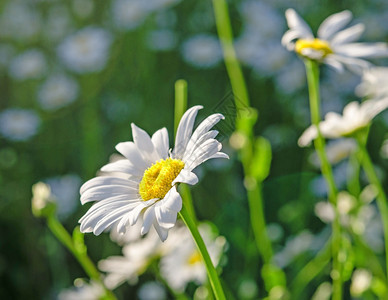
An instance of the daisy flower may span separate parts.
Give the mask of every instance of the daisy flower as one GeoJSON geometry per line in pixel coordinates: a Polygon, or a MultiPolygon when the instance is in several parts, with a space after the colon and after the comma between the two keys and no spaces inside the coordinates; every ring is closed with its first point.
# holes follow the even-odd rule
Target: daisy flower
{"type": "Polygon", "coordinates": [[[193,132],[194,122],[198,111],[203,106],[194,106],[185,112],[178,126],[174,149],[170,152],[167,128],[160,129],[151,137],[143,130],[132,123],[132,130],[134,142],[122,142],[115,147],[126,159],[107,164],[100,170],[108,172],[119,172],[126,176],[103,176],[94,178],[85,183],[80,190],[82,204],[97,201],[80,220],[82,232],[92,232],[97,235],[116,226],[117,232],[125,232],[127,224],[134,225],[142,214],[143,223],[141,229],[141,234],[146,234],[153,225],[162,241],[167,238],[168,230],[176,224],[177,213],[182,209],[182,199],[177,190],[176,183],[186,183],[194,186],[199,180],[192,170],[210,158],[229,158],[225,153],[220,152],[222,145],[215,138],[218,132],[210,129],[225,117],[220,114],[214,114],[206,118],[193,132]]]}
{"type": "Polygon", "coordinates": [[[362,79],[361,83],[356,87],[356,94],[361,97],[379,97],[388,96],[388,67],[373,67],[363,72],[362,79]]]}
{"type": "MultiPolygon", "coordinates": [[[[199,285],[203,284],[207,281],[206,269],[205,265],[191,235],[189,230],[185,227],[181,227],[174,231],[174,238],[178,240],[179,238],[179,243],[175,240],[168,240],[166,244],[170,244],[172,249],[163,256],[160,261],[160,273],[167,282],[170,287],[179,292],[183,292],[189,282],[194,282],[199,285]]],[[[212,230],[211,225],[203,223],[198,226],[198,228],[209,252],[209,254],[214,265],[217,266],[224,251],[226,240],[223,236],[217,236],[212,230]]]]}
{"type": "MultiPolygon", "coordinates": [[[[343,116],[334,112],[330,112],[326,115],[324,120],[319,125],[321,135],[327,138],[337,138],[350,136],[357,131],[368,126],[373,118],[388,107],[388,98],[376,99],[368,100],[360,104],[359,102],[354,101],[345,106],[343,112],[343,116]]],[[[309,145],[318,135],[317,128],[312,124],[301,136],[298,141],[299,146],[304,147],[309,145]]]]}
{"type": "Polygon", "coordinates": [[[351,69],[358,71],[369,67],[370,63],[360,58],[384,57],[388,56],[388,48],[386,43],[357,43],[355,42],[361,35],[365,29],[363,24],[357,24],[345,29],[342,29],[352,20],[352,13],[347,10],[334,14],[325,19],[318,29],[317,37],[315,38],[310,27],[307,24],[293,9],[287,9],[286,14],[287,23],[290,29],[283,35],[282,43],[288,50],[293,51],[304,57],[327,64],[341,72],[344,65],[351,69]]]}

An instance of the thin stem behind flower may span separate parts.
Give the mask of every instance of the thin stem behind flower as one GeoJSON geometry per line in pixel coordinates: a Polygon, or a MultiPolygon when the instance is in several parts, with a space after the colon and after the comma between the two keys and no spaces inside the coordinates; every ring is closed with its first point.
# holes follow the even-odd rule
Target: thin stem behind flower
{"type": "Polygon", "coordinates": [[[92,280],[100,284],[104,288],[105,292],[104,299],[109,300],[115,300],[116,298],[114,294],[110,290],[106,288],[102,281],[101,276],[94,264],[88,256],[85,250],[85,246],[81,251],[81,247],[77,247],[74,243],[72,238],[67,231],[54,215],[47,216],[47,224],[49,228],[56,237],[74,256],[78,261],[89,277],[92,280]]]}
{"type": "Polygon", "coordinates": [[[216,270],[212,262],[208,252],[205,244],[199,232],[195,222],[188,211],[184,205],[181,210],[179,214],[181,218],[184,222],[190,231],[192,235],[198,250],[200,253],[206,267],[207,273],[214,293],[217,300],[222,300],[226,299],[224,293],[223,289],[221,284],[216,270]]]}
{"type": "Polygon", "coordinates": [[[366,142],[362,138],[358,138],[358,142],[361,155],[361,160],[362,166],[370,182],[376,187],[378,191],[377,199],[377,204],[380,212],[383,225],[386,262],[386,274],[388,277],[388,214],[387,197],[385,193],[384,189],[376,173],[372,162],[368,152],[366,148],[366,142]]]}
{"type": "Polygon", "coordinates": [[[337,206],[337,190],[331,166],[325,152],[325,142],[319,128],[320,118],[320,106],[319,83],[319,67],[317,62],[307,59],[305,61],[308,84],[310,105],[311,121],[316,128],[318,133],[317,137],[314,141],[314,145],[321,162],[321,170],[329,189],[328,194],[329,200],[333,205],[335,209],[335,217],[332,225],[333,237],[332,248],[333,266],[331,274],[333,281],[333,299],[336,300],[342,299],[342,273],[341,264],[338,257],[341,243],[341,228],[337,206]]]}

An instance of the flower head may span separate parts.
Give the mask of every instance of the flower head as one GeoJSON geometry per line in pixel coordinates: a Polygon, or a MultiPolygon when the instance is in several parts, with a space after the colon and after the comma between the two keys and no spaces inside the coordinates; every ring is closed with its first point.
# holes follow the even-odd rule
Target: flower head
{"type": "MultiPolygon", "coordinates": [[[[381,99],[374,99],[368,100],[360,104],[358,102],[354,101],[345,106],[342,116],[334,112],[330,112],[326,115],[324,120],[319,124],[319,128],[322,135],[327,138],[337,138],[350,136],[354,134],[355,132],[368,126],[373,118],[388,107],[388,98],[381,99]]],[[[304,147],[309,145],[312,140],[316,138],[318,134],[317,129],[313,124],[307,129],[306,129],[298,141],[299,146],[304,147]]]]}
{"type": "Polygon", "coordinates": [[[283,35],[282,44],[286,46],[288,50],[297,52],[301,56],[327,64],[341,72],[344,65],[358,72],[361,69],[369,68],[370,63],[360,58],[384,57],[388,56],[388,48],[386,43],[358,43],[354,42],[361,36],[365,29],[363,24],[357,24],[345,29],[342,29],[352,20],[352,13],[347,10],[334,14],[325,19],[320,26],[315,38],[310,28],[307,24],[293,9],[287,9],[286,14],[287,23],[290,29],[283,35]]]}
{"type": "Polygon", "coordinates": [[[375,67],[368,69],[363,72],[362,81],[356,88],[356,94],[361,97],[367,96],[368,97],[381,97],[388,96],[388,67],[375,67]]]}
{"type": "Polygon", "coordinates": [[[224,117],[220,114],[214,114],[205,119],[193,132],[194,122],[198,111],[203,106],[194,106],[184,114],[178,126],[174,151],[169,151],[168,131],[164,128],[159,130],[151,137],[143,130],[132,123],[132,130],[134,142],[122,142],[115,147],[126,159],[107,164],[101,170],[107,172],[118,172],[126,177],[114,175],[94,178],[85,183],[80,190],[82,204],[93,201],[97,201],[80,220],[82,232],[92,232],[97,235],[115,225],[118,232],[125,232],[127,224],[134,225],[142,214],[143,222],[141,229],[141,234],[146,234],[153,225],[162,241],[167,238],[168,230],[175,225],[177,214],[182,208],[182,200],[177,190],[176,183],[196,184],[199,180],[192,170],[207,160],[213,158],[229,158],[225,153],[220,152],[222,145],[215,138],[218,132],[210,129],[224,117]]]}

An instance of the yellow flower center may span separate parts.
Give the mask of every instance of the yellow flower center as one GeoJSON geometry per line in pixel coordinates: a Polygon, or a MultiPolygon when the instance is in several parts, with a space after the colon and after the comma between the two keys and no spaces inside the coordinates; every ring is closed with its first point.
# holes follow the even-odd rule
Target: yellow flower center
{"type": "Polygon", "coordinates": [[[197,263],[202,261],[202,259],[200,253],[197,251],[193,252],[192,254],[187,261],[189,265],[193,265],[197,263]]]}
{"type": "Polygon", "coordinates": [[[295,50],[298,54],[303,55],[302,50],[308,48],[318,51],[322,52],[322,57],[324,57],[329,54],[333,53],[333,52],[328,42],[316,38],[312,40],[307,40],[301,39],[297,40],[295,44],[295,50]]]}
{"type": "Polygon", "coordinates": [[[145,171],[142,179],[139,186],[139,192],[143,200],[145,201],[156,198],[161,199],[164,197],[171,188],[172,183],[177,176],[184,167],[184,162],[178,159],[168,158],[164,160],[160,160],[155,163],[145,171]]]}

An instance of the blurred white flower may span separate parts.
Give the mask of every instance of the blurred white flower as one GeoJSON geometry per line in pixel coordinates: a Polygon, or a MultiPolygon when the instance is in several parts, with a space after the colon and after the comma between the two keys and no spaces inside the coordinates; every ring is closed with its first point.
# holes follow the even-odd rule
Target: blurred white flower
{"type": "Polygon", "coordinates": [[[44,216],[50,207],[55,208],[55,206],[50,205],[56,202],[55,196],[52,195],[50,188],[50,186],[42,182],[38,182],[32,186],[32,211],[35,216],[38,217],[44,216]]]}
{"type": "MultiPolygon", "coordinates": [[[[199,252],[189,231],[186,227],[183,227],[174,231],[175,236],[176,234],[175,240],[168,240],[168,242],[171,246],[172,250],[165,254],[160,261],[160,270],[161,274],[165,279],[170,287],[179,292],[183,292],[188,283],[192,281],[199,285],[205,284],[207,278],[205,265],[199,252]]],[[[211,258],[214,265],[217,266],[221,258],[226,241],[224,237],[216,235],[208,224],[203,223],[197,226],[209,252],[211,258]]]]}
{"type": "Polygon", "coordinates": [[[34,39],[39,33],[42,27],[42,17],[35,8],[33,4],[26,1],[15,1],[17,0],[4,2],[2,3],[6,5],[2,7],[2,13],[0,16],[0,37],[6,37],[18,40],[25,42],[34,39]]]}
{"type": "Polygon", "coordinates": [[[324,283],[320,284],[315,292],[312,297],[311,300],[329,300],[332,294],[332,286],[330,282],[322,282],[324,283]]]}
{"type": "Polygon", "coordinates": [[[151,50],[160,51],[168,51],[174,49],[177,43],[177,37],[174,31],[166,29],[162,29],[160,30],[156,30],[148,32],[146,39],[147,44],[148,46],[151,50]]]}
{"type": "Polygon", "coordinates": [[[386,43],[355,43],[364,31],[364,25],[360,24],[354,25],[346,29],[342,30],[352,19],[352,13],[347,10],[332,15],[324,20],[318,29],[317,38],[315,38],[310,28],[304,20],[292,9],[287,9],[286,14],[287,23],[290,29],[285,33],[282,39],[282,44],[286,46],[288,50],[296,52],[302,56],[325,63],[339,71],[343,70],[344,65],[357,72],[369,67],[371,64],[362,58],[384,57],[388,56],[388,48],[386,43]]]}
{"type": "Polygon", "coordinates": [[[222,54],[221,47],[217,38],[217,37],[211,35],[205,34],[199,34],[188,39],[183,43],[181,51],[184,60],[191,65],[201,68],[210,68],[214,66],[219,63],[222,59],[222,54]]]}
{"type": "Polygon", "coordinates": [[[119,233],[117,229],[117,224],[115,224],[110,232],[110,239],[119,245],[122,246],[129,244],[138,240],[142,238],[141,231],[142,223],[138,222],[135,224],[130,228],[127,228],[126,232],[124,233],[119,233]]]}
{"type": "Polygon", "coordinates": [[[77,82],[71,78],[63,74],[56,74],[48,78],[41,86],[38,91],[38,101],[41,107],[45,110],[49,111],[53,111],[66,106],[76,100],[78,96],[79,91],[79,87],[77,82]]]}
{"type": "Polygon", "coordinates": [[[81,204],[97,201],[85,214],[79,221],[81,225],[80,232],[92,232],[97,235],[117,224],[117,231],[125,233],[127,224],[134,225],[141,214],[144,218],[141,233],[146,234],[153,225],[163,242],[167,238],[168,232],[176,223],[177,214],[182,208],[182,199],[176,188],[176,183],[196,184],[199,180],[192,170],[209,159],[216,158],[229,158],[225,153],[219,152],[223,146],[215,138],[219,131],[211,130],[224,116],[220,114],[213,114],[200,123],[193,133],[193,129],[196,116],[202,106],[194,106],[186,111],[180,121],[177,131],[174,151],[169,151],[168,131],[164,128],[159,130],[151,137],[143,130],[132,123],[132,131],[134,142],[127,142],[119,143],[115,148],[127,158],[105,165],[101,170],[105,172],[121,172],[126,178],[115,176],[99,176],[88,181],[81,188],[81,204]]]}
{"type": "MultiPolygon", "coordinates": [[[[160,257],[165,251],[165,245],[160,240],[157,233],[152,229],[146,237],[134,240],[122,248],[123,256],[112,256],[100,261],[98,264],[99,269],[107,273],[104,279],[105,285],[110,289],[114,289],[126,281],[127,281],[131,284],[136,284],[139,276],[144,272],[145,272],[151,260],[160,257]]],[[[128,228],[129,231],[136,228],[128,228]]]]}
{"type": "Polygon", "coordinates": [[[352,279],[350,290],[352,296],[356,297],[360,297],[364,292],[370,288],[372,281],[372,274],[369,270],[365,269],[357,269],[353,272],[352,279]]]}
{"type": "Polygon", "coordinates": [[[356,94],[360,97],[375,97],[388,96],[388,67],[373,67],[363,72],[362,81],[356,88],[356,94]]]}
{"type": "Polygon", "coordinates": [[[78,193],[82,182],[80,177],[74,174],[70,174],[61,176],[48,178],[43,181],[50,186],[52,195],[54,195],[56,200],[57,206],[57,214],[59,218],[65,218],[73,212],[77,206],[79,202],[78,201],[79,194],[78,193]]]}
{"type": "Polygon", "coordinates": [[[88,73],[101,71],[105,66],[108,60],[110,47],[112,40],[112,35],[105,29],[94,27],[86,27],[67,37],[63,41],[59,46],[57,50],[58,56],[67,67],[71,70],[78,73],[88,73]]]}
{"type": "Polygon", "coordinates": [[[13,58],[10,63],[9,68],[9,73],[11,77],[17,80],[36,79],[40,78],[44,75],[47,70],[47,62],[45,57],[43,53],[36,49],[32,49],[24,52],[13,58]]]}
{"type": "MultiPolygon", "coordinates": [[[[330,112],[326,115],[324,120],[320,122],[319,127],[322,136],[326,138],[337,138],[350,136],[355,133],[355,132],[368,126],[373,118],[388,107],[388,98],[381,99],[376,99],[368,100],[359,104],[358,102],[354,101],[345,106],[342,116],[334,112],[330,112]]],[[[313,124],[310,127],[306,129],[298,141],[298,146],[303,147],[307,146],[318,136],[317,129],[313,124]]]]}
{"type": "Polygon", "coordinates": [[[282,250],[275,254],[274,259],[276,263],[280,268],[284,268],[290,263],[299,255],[310,249],[314,241],[314,235],[308,231],[304,230],[296,236],[288,238],[284,247],[282,250]]]}
{"type": "Polygon", "coordinates": [[[0,112],[0,134],[6,138],[13,141],[25,141],[37,134],[41,121],[38,115],[32,110],[16,108],[10,108],[0,112]]]}
{"type": "Polygon", "coordinates": [[[138,295],[139,300],[163,300],[167,299],[167,296],[166,291],[163,285],[158,282],[153,281],[155,282],[148,282],[143,284],[139,289],[137,293],[138,295]]]}
{"type": "MultiPolygon", "coordinates": [[[[329,141],[326,146],[326,154],[330,164],[334,165],[347,158],[357,149],[357,142],[353,139],[347,139],[343,138],[345,139],[341,139],[333,141],[329,141]]],[[[320,161],[316,152],[313,152],[309,157],[309,162],[318,168],[320,165],[320,161]]]]}
{"type": "Polygon", "coordinates": [[[316,216],[320,218],[322,222],[327,223],[331,223],[334,219],[335,215],[335,211],[332,204],[326,201],[321,201],[317,203],[316,203],[314,207],[314,211],[316,216]]]}
{"type": "Polygon", "coordinates": [[[97,300],[102,299],[105,293],[104,288],[100,285],[98,283],[94,282],[87,283],[80,279],[76,279],[74,283],[74,287],[67,289],[61,291],[58,295],[58,300],[97,300]]]}
{"type": "Polygon", "coordinates": [[[126,30],[134,30],[144,22],[149,13],[149,12],[146,6],[147,1],[137,0],[114,0],[112,3],[112,10],[113,20],[115,24],[119,29],[126,30]]]}

